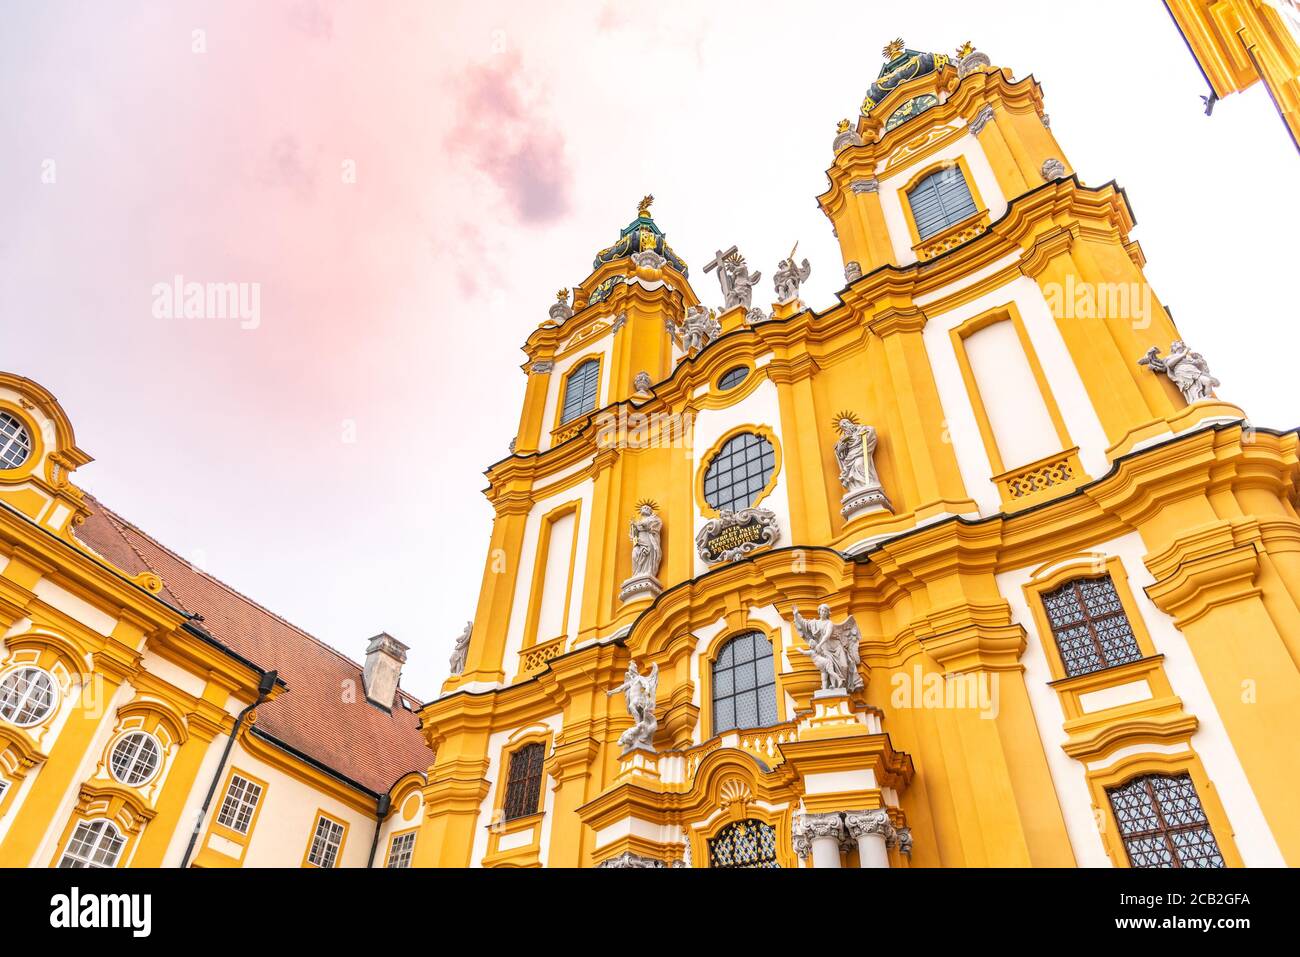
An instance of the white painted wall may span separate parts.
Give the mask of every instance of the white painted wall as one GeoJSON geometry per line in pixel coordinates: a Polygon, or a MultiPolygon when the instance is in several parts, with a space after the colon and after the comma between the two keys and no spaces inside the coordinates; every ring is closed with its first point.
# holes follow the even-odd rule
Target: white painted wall
{"type": "MultiPolygon", "coordinates": [[[[1219,796],[1234,831],[1234,839],[1246,866],[1285,867],[1284,861],[1230,741],[1188,644],[1171,619],[1153,604],[1143,590],[1155,581],[1141,560],[1146,550],[1137,532],[1091,546],[1090,550],[1121,558],[1135,602],[1158,654],[1164,655],[1164,669],[1175,694],[1182,699],[1185,711],[1198,717],[1199,727],[1190,740],[1219,796]]],[[[1079,866],[1110,867],[1095,821],[1083,764],[1067,756],[1061,747],[1067,737],[1063,729],[1064,716],[1058,694],[1048,684],[1052,677],[1043,643],[1054,639],[1038,634],[1022,588],[1034,570],[1026,567],[997,575],[998,587],[1010,605],[1013,619],[1026,629],[1028,645],[1021,659],[1032,710],[1045,749],[1050,773],[1064,815],[1067,831],[1079,866]]],[[[1163,749],[1153,745],[1140,748],[1159,753],[1163,749]]],[[[1101,764],[1109,765],[1120,758],[1113,756],[1101,764]]]]}
{"type": "Polygon", "coordinates": [[[1013,323],[1009,319],[994,323],[966,338],[965,347],[983,404],[1005,469],[1016,468],[1061,451],[1061,444],[1013,323]]]}

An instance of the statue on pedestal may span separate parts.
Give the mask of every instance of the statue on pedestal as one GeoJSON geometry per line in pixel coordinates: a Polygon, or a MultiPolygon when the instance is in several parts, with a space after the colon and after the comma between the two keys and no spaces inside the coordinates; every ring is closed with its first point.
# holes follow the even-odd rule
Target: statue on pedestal
{"type": "Polygon", "coordinates": [[[701,351],[711,342],[721,335],[722,329],[713,310],[698,304],[687,309],[683,323],[679,327],[669,319],[665,319],[665,325],[677,346],[684,352],[688,353],[701,351]]]}
{"type": "Polygon", "coordinates": [[[470,620],[461,634],[456,640],[450,660],[450,672],[452,676],[460,675],[464,670],[466,664],[468,649],[474,623],[470,620]]]}
{"type": "Polygon", "coordinates": [[[707,273],[717,269],[724,301],[724,311],[741,305],[748,311],[752,305],[752,288],[761,278],[761,272],[750,274],[744,258],[734,245],[726,251],[717,251],[714,260],[704,266],[704,271],[707,273]]]}
{"type": "Polygon", "coordinates": [[[654,501],[645,500],[638,504],[638,511],[630,523],[632,576],[623,583],[620,592],[620,599],[626,601],[645,595],[653,598],[663,590],[657,576],[662,559],[662,538],[663,520],[656,514],[654,501]]]}
{"type": "Polygon", "coordinates": [[[833,449],[839,468],[839,479],[844,491],[841,510],[845,519],[864,511],[893,510],[885,495],[876,470],[873,456],[877,443],[876,431],[872,426],[860,424],[853,412],[842,412],[835,418],[840,437],[833,449]]]}
{"type": "Polygon", "coordinates": [[[796,649],[811,658],[820,673],[823,691],[839,690],[852,694],[865,686],[859,671],[861,633],[852,615],[837,625],[830,620],[830,606],[824,603],[819,606],[817,619],[807,620],[795,608],[793,625],[809,647],[796,649]]]}
{"type": "Polygon", "coordinates": [[[796,264],[794,258],[798,243],[797,242],[788,257],[780,261],[774,278],[774,282],[778,303],[788,303],[798,299],[801,284],[808,279],[810,272],[810,264],[806,257],[801,266],[796,264]]]}
{"type": "Polygon", "coordinates": [[[626,707],[634,722],[633,726],[621,735],[618,742],[624,755],[635,749],[642,749],[654,753],[653,739],[657,724],[654,710],[658,679],[658,664],[653,662],[648,673],[641,676],[635,663],[630,661],[624,682],[618,687],[607,692],[607,697],[621,692],[625,694],[626,707]]]}

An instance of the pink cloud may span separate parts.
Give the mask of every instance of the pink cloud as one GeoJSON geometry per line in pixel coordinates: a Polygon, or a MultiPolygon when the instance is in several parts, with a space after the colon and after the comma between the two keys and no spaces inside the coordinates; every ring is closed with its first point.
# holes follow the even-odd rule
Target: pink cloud
{"type": "Polygon", "coordinates": [[[501,193],[520,221],[531,224],[553,222],[569,211],[575,178],[566,154],[566,134],[549,114],[549,100],[542,89],[529,89],[518,53],[498,57],[489,63],[471,66],[464,75],[456,125],[447,140],[448,149],[484,174],[501,193]]]}

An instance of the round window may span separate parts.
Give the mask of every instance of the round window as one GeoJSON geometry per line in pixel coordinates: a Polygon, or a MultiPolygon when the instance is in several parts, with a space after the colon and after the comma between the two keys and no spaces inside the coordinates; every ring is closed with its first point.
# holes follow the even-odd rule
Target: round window
{"type": "Polygon", "coordinates": [[[110,769],[114,777],[119,781],[130,786],[138,786],[150,780],[156,773],[161,762],[161,748],[157,740],[150,734],[139,730],[123,736],[113,747],[110,759],[110,769]]]}
{"type": "Polygon", "coordinates": [[[14,469],[20,467],[30,455],[32,450],[32,441],[27,429],[19,419],[6,412],[0,412],[0,470],[14,469]]]}
{"type": "Polygon", "coordinates": [[[752,506],[771,478],[775,469],[775,448],[765,437],[752,433],[742,433],[727,441],[709,463],[704,476],[704,498],[709,505],[719,511],[739,511],[752,506]]]}
{"type": "Polygon", "coordinates": [[[743,366],[737,366],[725,372],[719,379],[717,385],[718,390],[723,391],[729,390],[734,388],[740,384],[747,378],[749,371],[747,367],[743,366]]]}
{"type": "Polygon", "coordinates": [[[29,666],[11,671],[0,683],[0,718],[22,727],[34,726],[44,720],[54,709],[57,696],[55,684],[50,674],[41,668],[29,666]]]}

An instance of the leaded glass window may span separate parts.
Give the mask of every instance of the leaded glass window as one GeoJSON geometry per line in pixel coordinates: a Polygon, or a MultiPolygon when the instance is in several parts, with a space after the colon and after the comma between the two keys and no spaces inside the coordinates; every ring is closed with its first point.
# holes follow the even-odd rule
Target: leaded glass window
{"type": "Polygon", "coordinates": [[[1110,575],[1073,580],[1041,596],[1067,677],[1073,677],[1141,659],[1142,655],[1110,575]]]}
{"type": "Polygon", "coordinates": [[[32,445],[30,435],[20,420],[8,413],[0,412],[0,470],[17,468],[23,464],[31,453],[32,445]]]}
{"type": "Polygon", "coordinates": [[[101,819],[79,822],[64,852],[59,864],[59,868],[114,868],[126,841],[112,822],[101,819]]]}
{"type": "Polygon", "coordinates": [[[594,410],[599,379],[599,360],[592,359],[582,362],[565,380],[565,392],[561,416],[561,424],[594,410]]]}
{"type": "Polygon", "coordinates": [[[923,240],[975,214],[977,209],[969,188],[959,167],[953,166],[936,171],[923,178],[907,195],[919,237],[923,240]]]}
{"type": "Polygon", "coordinates": [[[727,825],[709,843],[710,868],[779,868],[776,852],[776,832],[771,826],[754,819],[747,819],[727,825]]]}
{"type": "Polygon", "coordinates": [[[715,735],[728,730],[766,727],[777,723],[778,719],[773,653],[770,641],[758,631],[737,636],[724,645],[712,667],[713,731],[715,735]]]}
{"type": "Polygon", "coordinates": [[[54,710],[56,696],[55,684],[49,673],[38,667],[28,666],[11,671],[0,683],[0,717],[22,727],[27,727],[40,723],[54,710]]]}
{"type": "Polygon", "coordinates": [[[718,390],[723,391],[729,390],[734,388],[743,382],[747,377],[749,373],[749,369],[744,366],[737,366],[725,372],[719,379],[717,385],[718,390]]]}
{"type": "Polygon", "coordinates": [[[1131,864],[1134,868],[1224,868],[1225,864],[1189,774],[1172,776],[1150,775],[1137,778],[1120,787],[1108,789],[1107,794],[1131,864]]]}
{"type": "Polygon", "coordinates": [[[110,768],[113,775],[117,780],[130,786],[139,786],[151,779],[157,771],[161,762],[161,749],[157,740],[148,732],[136,731],[123,736],[115,745],[110,756],[110,768]]]}
{"type": "Polygon", "coordinates": [[[540,743],[532,743],[522,747],[511,754],[507,782],[506,794],[503,809],[503,819],[507,821],[538,813],[543,773],[544,745],[540,743]]]}
{"type": "Polygon", "coordinates": [[[719,511],[738,511],[752,506],[771,478],[775,468],[775,448],[765,437],[752,433],[743,433],[728,440],[709,463],[704,476],[704,498],[708,504],[719,511]]]}

